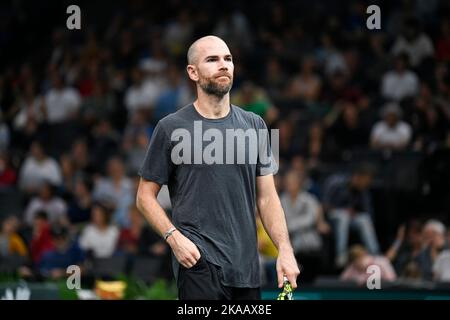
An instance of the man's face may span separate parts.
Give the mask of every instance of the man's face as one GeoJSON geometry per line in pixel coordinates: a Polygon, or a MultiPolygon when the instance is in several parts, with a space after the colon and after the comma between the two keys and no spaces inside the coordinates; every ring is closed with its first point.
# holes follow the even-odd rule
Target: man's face
{"type": "Polygon", "coordinates": [[[370,256],[368,255],[363,255],[356,260],[354,265],[356,269],[357,269],[362,272],[365,272],[370,264],[371,260],[370,256]]]}
{"type": "Polygon", "coordinates": [[[419,231],[410,231],[408,235],[409,242],[412,246],[416,247],[421,245],[422,241],[422,233],[419,231]]]}
{"type": "Polygon", "coordinates": [[[389,127],[395,127],[398,121],[398,118],[396,114],[391,112],[387,114],[385,118],[387,123],[389,127]]]}
{"type": "Polygon", "coordinates": [[[108,164],[108,173],[110,177],[122,177],[124,173],[124,169],[123,164],[119,159],[111,159],[108,164]]]}
{"type": "Polygon", "coordinates": [[[196,50],[196,58],[194,64],[188,66],[190,78],[197,83],[204,92],[211,95],[222,97],[230,92],[233,82],[234,65],[231,54],[225,43],[217,39],[207,39],[198,43],[196,50]]]}
{"type": "Polygon", "coordinates": [[[369,174],[365,174],[361,173],[359,174],[355,174],[352,179],[353,185],[355,188],[362,191],[367,189],[370,187],[372,180],[372,176],[369,174]]]}
{"type": "Polygon", "coordinates": [[[301,188],[303,182],[302,179],[298,173],[294,172],[290,172],[286,177],[285,181],[286,189],[290,192],[298,192],[301,188]]]}

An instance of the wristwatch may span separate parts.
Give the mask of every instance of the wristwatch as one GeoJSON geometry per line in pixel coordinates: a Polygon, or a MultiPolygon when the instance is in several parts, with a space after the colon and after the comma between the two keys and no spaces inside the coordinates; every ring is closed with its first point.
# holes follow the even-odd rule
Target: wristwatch
{"type": "Polygon", "coordinates": [[[164,235],[164,240],[166,241],[168,237],[172,235],[173,232],[177,230],[174,226],[173,228],[169,229],[164,235]]]}

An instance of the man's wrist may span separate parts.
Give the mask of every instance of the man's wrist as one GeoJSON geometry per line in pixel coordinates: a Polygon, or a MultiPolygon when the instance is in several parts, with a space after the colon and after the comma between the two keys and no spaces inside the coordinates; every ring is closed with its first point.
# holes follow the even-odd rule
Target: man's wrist
{"type": "Polygon", "coordinates": [[[283,244],[279,244],[278,249],[279,252],[288,252],[293,253],[293,249],[290,243],[281,243],[283,244]]]}
{"type": "Polygon", "coordinates": [[[175,231],[176,231],[178,230],[174,227],[171,228],[165,232],[164,236],[163,236],[165,241],[168,242],[168,239],[171,238],[171,237],[175,231]]]}

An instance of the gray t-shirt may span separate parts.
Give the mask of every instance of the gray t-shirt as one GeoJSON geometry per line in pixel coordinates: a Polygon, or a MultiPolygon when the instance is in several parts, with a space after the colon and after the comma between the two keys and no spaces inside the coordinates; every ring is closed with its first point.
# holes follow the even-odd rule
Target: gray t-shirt
{"type": "MultiPolygon", "coordinates": [[[[151,138],[145,159],[139,173],[142,178],[162,185],[168,184],[172,206],[172,220],[175,226],[198,247],[202,255],[207,261],[220,267],[223,286],[259,288],[260,284],[255,217],[256,186],[256,176],[275,174],[278,169],[271,150],[267,128],[262,118],[255,114],[232,105],[229,114],[219,119],[208,119],[201,116],[191,103],[159,121],[151,138]],[[256,141],[242,134],[252,132],[267,133],[258,135],[256,141]],[[233,132],[238,138],[227,139],[229,132],[233,132]],[[190,148],[186,147],[188,141],[192,142],[190,148]],[[244,144],[237,141],[243,137],[244,144]],[[185,148],[180,152],[181,142],[185,148]],[[235,147],[230,148],[232,140],[235,147]]],[[[178,278],[179,264],[173,256],[174,275],[178,278]]]]}

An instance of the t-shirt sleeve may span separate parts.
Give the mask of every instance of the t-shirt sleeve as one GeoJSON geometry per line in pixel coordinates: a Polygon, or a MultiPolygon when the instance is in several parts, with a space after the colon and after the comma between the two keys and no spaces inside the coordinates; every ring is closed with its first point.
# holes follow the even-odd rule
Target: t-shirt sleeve
{"type": "Polygon", "coordinates": [[[142,165],[138,173],[143,179],[157,183],[161,185],[167,184],[173,169],[174,165],[171,159],[171,145],[170,140],[161,123],[158,123],[154,130],[142,165]]]}
{"type": "Polygon", "coordinates": [[[256,169],[256,175],[261,176],[273,174],[276,174],[278,170],[278,166],[276,161],[276,157],[278,154],[277,150],[278,142],[278,134],[273,135],[272,139],[275,141],[271,141],[271,135],[264,121],[261,117],[258,117],[258,153],[256,169]]]}

